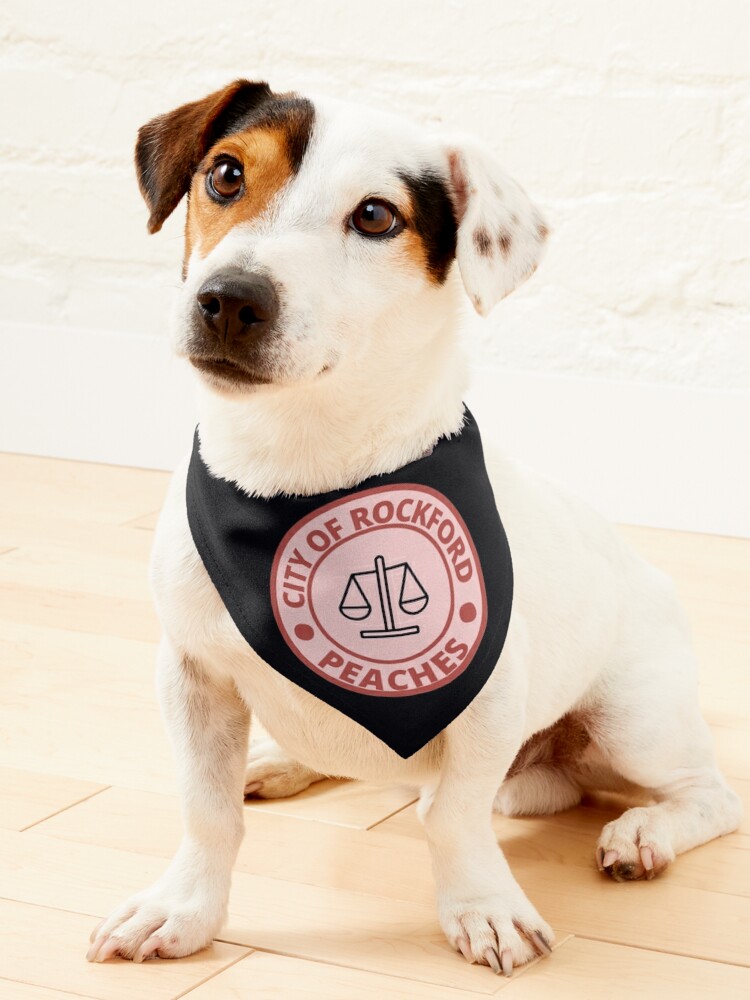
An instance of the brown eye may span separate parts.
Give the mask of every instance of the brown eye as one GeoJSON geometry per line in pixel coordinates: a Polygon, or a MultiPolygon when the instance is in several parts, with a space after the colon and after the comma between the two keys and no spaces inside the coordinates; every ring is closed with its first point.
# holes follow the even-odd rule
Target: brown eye
{"type": "Polygon", "coordinates": [[[241,165],[235,160],[228,158],[221,160],[214,165],[207,177],[207,185],[209,194],[219,201],[231,200],[239,194],[243,185],[243,174],[241,165]]]}
{"type": "Polygon", "coordinates": [[[393,207],[383,200],[373,198],[364,200],[352,214],[349,221],[350,227],[365,236],[382,236],[394,231],[402,222],[393,207]]]}

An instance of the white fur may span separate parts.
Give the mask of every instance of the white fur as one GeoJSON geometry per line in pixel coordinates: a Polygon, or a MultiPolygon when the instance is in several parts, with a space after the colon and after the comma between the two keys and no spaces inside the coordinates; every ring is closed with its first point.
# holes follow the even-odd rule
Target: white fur
{"type": "MultiPolygon", "coordinates": [[[[221,924],[240,833],[243,785],[260,795],[290,794],[324,775],[415,783],[422,788],[421,812],[433,857],[441,922],[453,947],[495,969],[528,961],[553,935],[514,880],[489,824],[493,802],[506,813],[551,811],[574,804],[585,787],[642,785],[658,804],[627,813],[603,831],[598,857],[617,878],[637,870],[649,876],[680,852],[736,828],[741,809],[719,772],[697,703],[696,672],[685,625],[669,581],[637,557],[595,513],[496,453],[490,444],[502,430],[484,426],[490,474],[513,554],[517,586],[510,629],[501,659],[481,694],[436,740],[405,761],[368,732],[287,680],[258,658],[237,631],[204,570],[192,541],[184,508],[186,462],[176,471],[158,527],[152,561],[152,586],[165,635],[159,659],[160,690],[180,769],[186,836],[176,859],[156,887],[132,899],[100,927],[90,957],[182,956],[208,943],[221,924]],[[593,739],[582,758],[566,767],[534,766],[502,783],[523,742],[574,709],[586,719],[593,739]],[[276,741],[256,750],[245,776],[247,734],[251,709],[276,741]]],[[[441,286],[405,262],[397,239],[372,245],[345,231],[341,221],[366,195],[403,196],[394,168],[428,166],[448,178],[451,150],[470,179],[458,240],[461,274],[476,305],[484,311],[526,275],[540,252],[539,217],[524,195],[475,147],[428,136],[396,119],[342,104],[316,104],[316,134],[300,171],[261,219],[236,229],[205,257],[193,252],[176,329],[179,351],[196,289],[223,264],[262,268],[284,283],[285,298],[276,353],[278,383],[239,392],[202,384],[199,409],[203,454],[213,472],[256,494],[326,491],[402,465],[460,426],[466,370],[457,342],[458,286],[455,273],[441,286]],[[495,232],[500,224],[517,228],[515,256],[477,257],[472,233],[480,224],[495,232]]]]}

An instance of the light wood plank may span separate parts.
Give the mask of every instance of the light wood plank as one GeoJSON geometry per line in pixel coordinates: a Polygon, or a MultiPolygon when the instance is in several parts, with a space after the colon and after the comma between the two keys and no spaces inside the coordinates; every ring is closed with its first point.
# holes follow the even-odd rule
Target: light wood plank
{"type": "MultiPolygon", "coordinates": [[[[0,979],[0,1000],[71,1000],[71,996],[83,997],[81,993],[74,994],[61,992],[57,990],[26,983],[16,982],[5,979],[0,979]]],[[[83,1000],[93,1000],[89,996],[83,1000]]]]}
{"type": "Polygon", "coordinates": [[[126,522],[127,526],[148,532],[153,532],[156,527],[160,512],[161,511],[157,510],[138,517],[130,521],[126,522]]]}
{"type": "Polygon", "coordinates": [[[351,781],[337,781],[332,779],[315,783],[304,791],[288,799],[262,800],[247,800],[246,809],[272,816],[276,815],[311,820],[362,829],[369,828],[416,801],[417,796],[413,788],[402,786],[379,786],[371,783],[351,781]]]}
{"type": "Polygon", "coordinates": [[[750,738],[745,730],[715,725],[711,727],[718,760],[724,774],[730,779],[750,780],[750,738]]]}
{"type": "Polygon", "coordinates": [[[19,586],[38,592],[55,591],[120,598],[149,602],[147,567],[148,552],[142,535],[131,529],[122,529],[122,534],[132,535],[140,543],[131,545],[129,551],[116,555],[111,551],[101,551],[92,546],[68,545],[57,542],[29,543],[17,547],[0,560],[0,585],[7,587],[19,586]]]}
{"type": "Polygon", "coordinates": [[[154,644],[32,624],[3,621],[0,642],[0,730],[5,738],[0,744],[0,766],[19,767],[35,772],[74,777],[87,781],[156,790],[176,788],[171,753],[157,705],[154,683],[155,648],[154,644]]]}
{"type": "MultiPolygon", "coordinates": [[[[0,953],[0,977],[33,985],[36,989],[54,988],[64,993],[107,1000],[169,1000],[200,984],[249,953],[247,949],[219,942],[199,954],[177,961],[154,961],[139,965],[119,960],[96,965],[86,962],[84,957],[91,925],[91,916],[0,899],[0,924],[3,928],[3,947],[0,953]]],[[[4,988],[0,979],[0,992],[4,988]]]]}
{"type": "Polygon", "coordinates": [[[715,600],[720,592],[722,597],[746,605],[750,598],[750,540],[738,538],[636,526],[619,525],[616,530],[645,558],[674,578],[680,587],[690,588],[691,592],[715,600]]]}
{"type": "Polygon", "coordinates": [[[84,523],[91,522],[116,525],[161,507],[170,475],[164,472],[73,461],[0,453],[0,479],[7,487],[0,495],[0,517],[7,510],[14,511],[23,510],[44,519],[54,507],[55,516],[84,523]],[[50,497],[54,497],[54,506],[50,502],[50,497]]]}
{"type": "Polygon", "coordinates": [[[537,963],[522,976],[513,979],[503,994],[504,1000],[585,1000],[589,998],[605,998],[609,1000],[662,1000],[669,998],[684,1000],[746,1000],[750,995],[750,970],[646,949],[633,948],[575,937],[558,947],[550,961],[537,963]]]}
{"type": "MultiPolygon", "coordinates": [[[[425,983],[341,966],[308,961],[254,951],[250,956],[213,978],[189,995],[192,1000],[239,1000],[246,997],[255,1000],[359,1000],[467,1000],[488,995],[483,993],[425,983]]],[[[493,983],[497,991],[508,985],[508,981],[497,979],[493,983]]],[[[485,978],[490,978],[492,973],[485,969],[485,978]]]]}
{"type": "Polygon", "coordinates": [[[60,811],[90,797],[107,786],[99,784],[10,768],[0,767],[0,826],[7,829],[20,831],[47,818],[60,811]]]}
{"type": "Polygon", "coordinates": [[[0,617],[5,621],[84,632],[111,637],[158,642],[160,630],[151,602],[146,598],[115,598],[79,591],[72,591],[29,585],[1,584],[0,589],[0,617]]]}
{"type": "Polygon", "coordinates": [[[56,516],[53,508],[44,518],[24,510],[14,510],[3,513],[0,523],[0,542],[14,548],[47,544],[66,547],[74,552],[94,551],[102,555],[111,555],[115,558],[126,558],[135,554],[146,564],[153,541],[153,535],[132,527],[66,519],[56,516]]]}

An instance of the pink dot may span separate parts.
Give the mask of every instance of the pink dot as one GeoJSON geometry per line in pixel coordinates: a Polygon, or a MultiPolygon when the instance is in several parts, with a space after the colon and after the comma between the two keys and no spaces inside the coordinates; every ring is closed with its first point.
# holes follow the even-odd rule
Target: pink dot
{"type": "Polygon", "coordinates": [[[460,620],[466,623],[473,621],[476,617],[477,612],[474,603],[469,602],[462,605],[459,612],[460,620]]]}
{"type": "Polygon", "coordinates": [[[295,626],[294,633],[297,638],[304,641],[312,639],[314,636],[314,629],[308,624],[299,624],[295,626]]]}

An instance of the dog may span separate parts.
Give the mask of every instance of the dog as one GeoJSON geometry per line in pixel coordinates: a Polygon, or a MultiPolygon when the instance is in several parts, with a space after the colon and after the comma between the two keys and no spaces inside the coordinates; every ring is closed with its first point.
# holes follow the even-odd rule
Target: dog
{"type": "MultiPolygon", "coordinates": [[[[463,712],[423,748],[405,760],[365,729],[273,670],[242,638],[198,557],[185,510],[187,459],[175,472],[156,533],[150,576],[163,632],[157,668],[159,698],[176,753],[185,827],[183,843],[161,879],[114,911],[93,933],[89,960],[184,957],[207,946],[225,920],[232,868],[243,833],[243,793],[268,798],[293,795],[326,775],[410,784],[421,788],[419,813],[432,856],[440,921],[450,944],[468,960],[504,973],[550,951],[555,937],[514,878],[490,826],[493,808],[506,815],[551,813],[574,806],[585,790],[645,789],[651,804],[628,809],[602,830],[592,861],[616,880],[653,878],[683,852],[737,828],[742,807],[720,773],[697,696],[697,671],[684,618],[669,579],[643,561],[589,508],[491,449],[486,462],[513,553],[515,592],[505,647],[488,681],[463,712]],[[247,751],[251,710],[271,736],[247,751]]],[[[265,83],[240,81],[155,119],[139,130],[135,168],[155,233],[185,195],[188,200],[182,287],[176,317],[176,350],[197,369],[201,454],[212,474],[257,497],[310,495],[348,487],[411,462],[462,428],[467,371],[457,332],[464,291],[482,316],[535,271],[549,232],[540,212],[479,140],[430,132],[394,116],[336,100],[273,93],[265,83]]]]}

